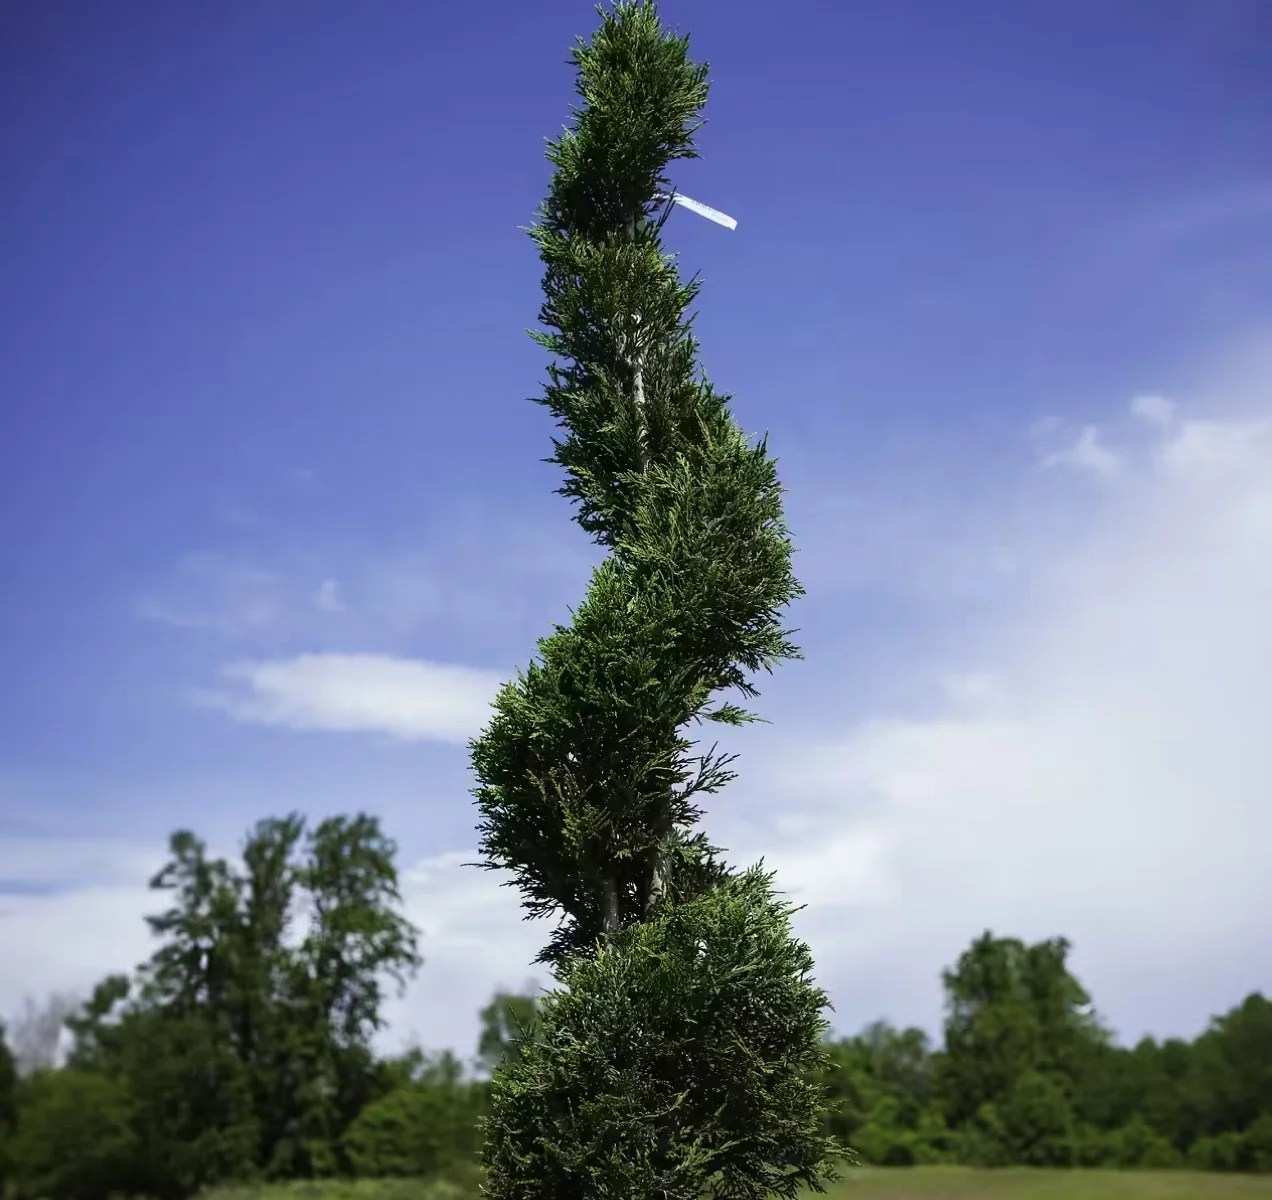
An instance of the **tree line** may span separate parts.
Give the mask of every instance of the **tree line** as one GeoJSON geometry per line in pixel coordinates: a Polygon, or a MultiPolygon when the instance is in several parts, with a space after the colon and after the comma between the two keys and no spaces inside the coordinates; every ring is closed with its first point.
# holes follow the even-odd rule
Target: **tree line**
{"type": "Polygon", "coordinates": [[[870,1162],[886,1165],[950,1162],[987,1166],[1195,1168],[1205,1170],[1272,1171],[1272,1001],[1255,992],[1193,1039],[1145,1037],[1131,1047],[1119,1044],[1068,965],[1069,942],[1059,937],[1034,944],[984,933],[942,974],[946,1012],[942,1044],[934,1046],[924,1031],[875,1023],[856,1036],[832,1041],[828,1085],[831,1129],[870,1162]]]}
{"type": "MultiPolygon", "coordinates": [[[[179,1200],[213,1183],[241,1180],[445,1175],[475,1181],[492,1071],[536,1044],[536,997],[497,993],[481,1013],[475,1059],[414,1049],[385,1057],[373,1049],[386,998],[421,966],[417,932],[402,913],[394,848],[375,818],[361,814],[308,825],[298,816],[261,822],[247,835],[237,864],[215,856],[189,831],[171,837],[169,860],[150,882],[167,907],[148,918],[155,950],[132,974],[107,977],[81,1006],[55,997],[55,1016],[28,1012],[13,1048],[0,1036],[0,1172],[8,1200],[96,1200],[125,1194],[179,1200]],[[64,1062],[54,1062],[49,1032],[63,1021],[72,1041],[64,1062]]],[[[1272,1001],[1253,994],[1195,1038],[1118,1045],[1067,964],[1069,946],[1062,938],[1033,945],[985,933],[943,974],[947,1012],[942,1043],[934,1046],[923,1031],[875,1023],[856,1036],[829,1039],[823,1076],[824,1130],[869,1163],[898,1166],[926,1162],[1272,1170],[1272,1001]]]]}

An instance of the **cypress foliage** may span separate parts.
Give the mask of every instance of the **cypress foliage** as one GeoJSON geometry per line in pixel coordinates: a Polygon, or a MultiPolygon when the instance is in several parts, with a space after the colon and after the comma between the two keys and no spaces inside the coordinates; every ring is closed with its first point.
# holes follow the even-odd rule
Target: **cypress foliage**
{"type": "Polygon", "coordinates": [[[754,697],[756,675],[797,654],[781,619],[799,593],[774,459],[738,429],[725,396],[701,375],[688,311],[699,284],[682,280],[660,237],[670,206],[669,164],[697,156],[693,140],[707,93],[707,68],[688,57],[688,41],[665,30],[653,3],[624,2],[602,11],[599,31],[572,51],[580,100],[572,123],[547,149],[556,173],[532,234],[545,267],[539,341],[553,357],[542,402],[558,421],[555,454],[580,525],[607,552],[570,624],[540,641],[536,660],[500,691],[487,729],[472,745],[484,866],[509,872],[529,916],[559,918],[540,960],[553,965],[558,985],[541,1006],[537,1035],[495,1072],[485,1154],[489,1192],[499,1198],[759,1196],[821,1186],[835,1151],[821,1132],[821,1096],[811,1079],[821,1061],[826,995],[812,983],[810,951],[789,933],[791,907],[777,898],[768,872],[732,870],[697,828],[701,801],[732,779],[731,758],[699,739],[705,722],[739,725],[756,718],[736,701],[754,697]]]}

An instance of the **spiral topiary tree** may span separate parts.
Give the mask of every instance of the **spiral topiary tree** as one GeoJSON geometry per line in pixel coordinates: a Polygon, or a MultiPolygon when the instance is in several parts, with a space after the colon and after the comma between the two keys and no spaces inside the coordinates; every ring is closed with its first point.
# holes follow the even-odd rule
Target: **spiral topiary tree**
{"type": "Polygon", "coordinates": [[[542,1002],[535,1038],[495,1072],[485,1151],[489,1193],[500,1200],[788,1195],[829,1178],[836,1148],[821,1132],[820,1067],[827,997],[811,980],[812,955],[790,932],[790,913],[763,869],[733,870],[697,829],[700,800],[732,779],[731,758],[692,737],[706,721],[736,725],[755,718],[736,702],[755,696],[754,676],[797,654],[781,621],[797,594],[779,479],[764,442],[750,443],[730,415],[728,399],[701,376],[687,310],[699,291],[696,281],[683,282],[660,237],[670,206],[669,163],[696,156],[693,139],[707,92],[707,68],[688,59],[688,41],[666,31],[652,2],[621,2],[601,14],[600,30],[572,50],[582,106],[547,154],[556,171],[533,232],[545,269],[540,341],[553,357],[543,401],[563,430],[554,447],[579,524],[607,551],[571,624],[539,642],[537,660],[500,691],[489,726],[472,746],[484,866],[509,872],[530,917],[557,916],[558,927],[540,956],[555,972],[557,986],[542,1002]]]}

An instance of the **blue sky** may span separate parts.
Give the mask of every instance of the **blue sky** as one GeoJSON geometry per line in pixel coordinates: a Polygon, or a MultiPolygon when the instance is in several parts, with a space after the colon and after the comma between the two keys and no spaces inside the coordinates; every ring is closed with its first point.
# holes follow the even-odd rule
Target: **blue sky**
{"type": "MultiPolygon", "coordinates": [[[[741,738],[743,781],[713,809],[708,828],[742,855],[767,853],[795,894],[845,1029],[882,1015],[934,1024],[939,970],[979,928],[1075,938],[1076,962],[1119,1029],[1187,1033],[1267,979],[1268,943],[1248,914],[1271,897],[1254,864],[1269,763],[1268,483],[1272,475],[1272,171],[1267,161],[1272,12],[1262,0],[1154,0],[1018,5],[1002,0],[707,5],[668,0],[662,11],[713,67],[702,160],[677,169],[677,186],[739,219],[733,234],[683,213],[668,227],[672,245],[705,280],[698,321],[705,368],[781,457],[807,597],[796,615],[808,661],[785,669],[766,691],[767,726],[741,738]]],[[[522,232],[548,182],[542,139],[560,129],[573,97],[565,50],[596,21],[591,5],[69,4],[54,0],[0,16],[0,296],[3,684],[0,688],[0,956],[22,966],[0,985],[0,1010],[28,991],[80,987],[145,952],[140,881],[171,827],[190,824],[227,849],[262,814],[371,807],[400,839],[428,964],[394,1024],[435,1044],[468,1042],[475,1008],[495,982],[518,983],[546,930],[521,927],[512,898],[462,863],[473,843],[464,742],[493,687],[582,593],[593,556],[553,489],[548,417],[532,403],[545,364],[525,335],[539,307],[537,258],[522,232]]]]}

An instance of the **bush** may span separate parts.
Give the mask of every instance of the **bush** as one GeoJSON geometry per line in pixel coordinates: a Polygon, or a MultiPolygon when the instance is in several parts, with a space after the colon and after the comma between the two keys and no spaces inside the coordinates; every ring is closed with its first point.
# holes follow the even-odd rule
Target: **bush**
{"type": "Polygon", "coordinates": [[[1245,1132],[1244,1136],[1246,1165],[1248,1169],[1260,1172],[1272,1172],[1272,1114],[1265,1114],[1253,1122],[1245,1132]]]}
{"type": "Polygon", "coordinates": [[[92,1071],[61,1070],[40,1073],[25,1082],[20,1099],[18,1124],[10,1145],[11,1193],[18,1200],[104,1200],[113,1194],[126,1194],[135,1190],[138,1147],[131,1124],[132,1108],[126,1089],[118,1082],[92,1071]]]}
{"type": "Polygon", "coordinates": [[[365,1107],[343,1135],[341,1146],[350,1167],[356,1176],[375,1178],[430,1176],[453,1165],[456,1161],[475,1155],[476,1117],[473,1089],[460,1084],[451,1085],[417,1081],[400,1087],[365,1107]]]}
{"type": "Polygon", "coordinates": [[[916,1165],[918,1158],[915,1132],[869,1122],[857,1132],[852,1146],[867,1164],[879,1166],[907,1167],[916,1165]]]}
{"type": "Polygon", "coordinates": [[[1066,1167],[1074,1165],[1075,1155],[1073,1119],[1066,1096],[1054,1079],[1035,1071],[1027,1071],[1018,1078],[1009,1090],[1000,1107],[1002,1127],[1013,1161],[1023,1165],[1042,1167],[1066,1167]]]}
{"type": "Polygon", "coordinates": [[[580,1186],[596,1197],[728,1195],[733,1200],[798,1193],[806,1183],[825,1178],[824,1159],[839,1150],[821,1131],[821,1097],[816,1072],[822,1066],[825,995],[810,982],[811,955],[789,932],[790,906],[775,900],[769,876],[757,869],[616,935],[591,958],[576,958],[561,969],[562,989],[542,1000],[538,1041],[517,1061],[504,1062],[493,1078],[486,1159],[490,1194],[503,1200],[528,1200],[578,1193],[580,1186]]]}
{"type": "Polygon", "coordinates": [[[940,1112],[927,1111],[920,1114],[916,1131],[915,1151],[917,1164],[922,1165],[933,1165],[948,1162],[953,1142],[952,1133],[940,1112]]]}
{"type": "Polygon", "coordinates": [[[953,1145],[955,1161],[972,1166],[995,1167],[1011,1165],[1013,1160],[1011,1151],[1007,1143],[1007,1135],[997,1109],[992,1103],[987,1102],[980,1105],[974,1117],[955,1132],[953,1145]]]}
{"type": "Polygon", "coordinates": [[[1124,1168],[1168,1169],[1181,1166],[1184,1158],[1169,1141],[1153,1129],[1143,1119],[1136,1117],[1110,1138],[1112,1165],[1124,1168]]]}
{"type": "Polygon", "coordinates": [[[1243,1135],[1235,1132],[1226,1132],[1218,1135],[1199,1138],[1190,1146],[1187,1157],[1189,1165],[1199,1170],[1234,1171],[1243,1169],[1246,1147],[1243,1135]]]}
{"type": "Polygon", "coordinates": [[[1119,1130],[1111,1132],[1098,1129],[1090,1125],[1084,1125],[1075,1130],[1074,1139],[1074,1155],[1075,1165],[1084,1168],[1108,1167],[1116,1164],[1120,1146],[1119,1130]]]}

